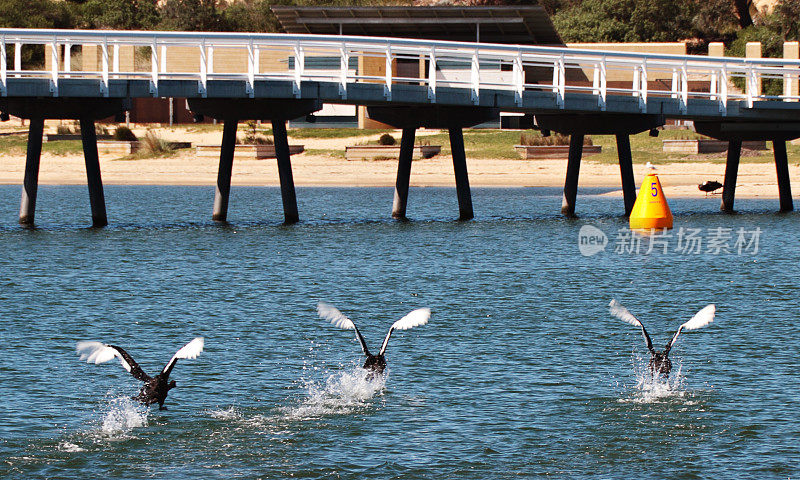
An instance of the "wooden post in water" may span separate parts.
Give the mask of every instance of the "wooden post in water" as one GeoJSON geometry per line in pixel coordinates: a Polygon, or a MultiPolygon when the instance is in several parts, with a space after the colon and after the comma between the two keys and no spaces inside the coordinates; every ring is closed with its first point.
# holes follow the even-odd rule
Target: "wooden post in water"
{"type": "Polygon", "coordinates": [[[469,220],[474,218],[466,161],[462,127],[450,127],[449,132],[455,177],[459,208],[459,220],[469,220]]]}
{"type": "Polygon", "coordinates": [[[738,169],[740,161],[742,141],[737,139],[728,141],[728,149],[725,173],[721,203],[720,207],[721,211],[730,213],[734,211],[735,190],[738,174],[738,169]]]}
{"type": "Polygon", "coordinates": [[[392,217],[401,220],[406,220],[406,212],[412,162],[416,128],[403,128],[398,163],[398,167],[394,195],[392,217]]]}
{"type": "Polygon", "coordinates": [[[103,227],[108,224],[99,160],[95,127],[94,120],[89,118],[82,118],[80,121],[81,132],[85,161],[87,180],[87,184],[89,192],[93,227],[103,227]]]}
{"type": "Polygon", "coordinates": [[[290,154],[285,120],[281,119],[273,119],[272,122],[274,143],[280,182],[283,207],[284,208],[285,224],[292,224],[299,221],[299,217],[290,158],[290,154]]]}
{"type": "Polygon", "coordinates": [[[776,167],[779,192],[780,212],[787,212],[793,210],[793,203],[791,195],[790,178],[789,179],[788,162],[786,144],[785,140],[774,140],[773,143],[774,156],[776,167]]]}
{"type": "Polygon", "coordinates": [[[19,221],[20,225],[30,226],[34,225],[35,210],[38,186],[39,169],[43,137],[44,118],[31,118],[29,122],[29,130],[25,171],[20,208],[19,221]]]}
{"type": "Polygon", "coordinates": [[[624,198],[625,216],[629,216],[636,199],[636,189],[632,165],[632,157],[629,134],[617,134],[616,138],[618,150],[618,155],[623,193],[624,198]]]}
{"type": "Polygon", "coordinates": [[[580,166],[583,147],[584,134],[572,134],[570,138],[570,142],[565,183],[563,193],[561,213],[567,216],[574,216],[580,166]]]}
{"type": "Polygon", "coordinates": [[[230,190],[232,171],[232,166],[234,157],[236,140],[236,135],[238,123],[237,119],[226,118],[224,122],[222,143],[221,144],[220,159],[217,184],[216,188],[212,220],[219,222],[226,222],[230,190]]]}

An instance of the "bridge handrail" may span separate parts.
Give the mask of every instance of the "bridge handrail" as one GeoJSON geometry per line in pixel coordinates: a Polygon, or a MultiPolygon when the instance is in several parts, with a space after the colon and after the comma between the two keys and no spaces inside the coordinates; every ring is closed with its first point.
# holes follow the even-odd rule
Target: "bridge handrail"
{"type": "Polygon", "coordinates": [[[152,96],[158,96],[159,79],[182,77],[198,79],[198,93],[204,96],[208,80],[223,77],[213,69],[213,48],[231,48],[246,49],[248,54],[247,71],[224,74],[226,78],[246,79],[251,95],[256,79],[294,78],[296,96],[301,96],[301,83],[305,80],[320,80],[326,76],[305,70],[305,53],[324,51],[340,56],[339,74],[327,76],[332,81],[339,82],[342,98],[346,99],[348,82],[375,81],[372,77],[350,73],[349,59],[362,56],[384,57],[386,74],[381,77],[387,99],[391,99],[392,85],[398,81],[413,80],[428,86],[430,101],[435,104],[437,85],[458,86],[469,90],[473,101],[478,104],[481,90],[487,87],[498,88],[497,82],[482,79],[482,63],[490,62],[511,65],[512,83],[499,86],[514,91],[519,105],[526,90],[549,90],[555,95],[556,103],[563,108],[566,92],[588,92],[597,96],[599,107],[604,108],[608,92],[638,97],[644,112],[648,96],[667,95],[677,98],[683,111],[690,97],[718,101],[721,114],[725,115],[728,100],[743,99],[751,108],[756,100],[799,101],[800,96],[792,95],[793,85],[800,80],[800,60],[697,56],[609,51],[555,47],[370,37],[299,34],[78,30],[1,28],[0,33],[0,95],[7,95],[7,76],[50,78],[52,95],[57,96],[59,80],[68,76],[92,76],[99,79],[107,95],[109,78],[143,77],[149,75],[152,96]],[[101,50],[100,69],[95,72],[74,72],[69,65],[69,48],[65,49],[65,68],[59,68],[59,48],[68,45],[98,45],[101,50]],[[110,55],[109,48],[117,53],[120,46],[151,47],[151,68],[149,72],[120,72],[118,54],[110,55]],[[200,71],[167,72],[164,59],[166,47],[197,47],[200,71]],[[296,60],[288,72],[260,72],[258,51],[263,49],[287,49],[296,60]],[[50,45],[50,71],[23,70],[20,61],[22,45],[50,45]],[[430,64],[427,78],[401,79],[393,73],[393,59],[404,57],[423,58],[430,64]],[[470,69],[470,80],[437,79],[436,66],[441,60],[461,63],[470,69]],[[552,83],[526,83],[525,66],[552,69],[552,83]],[[634,79],[630,88],[608,87],[608,70],[621,70],[634,79]],[[784,95],[762,95],[760,86],[763,79],[781,79],[785,82],[784,95]],[[567,73],[576,69],[591,77],[592,87],[568,84],[567,73]],[[670,89],[653,88],[648,81],[654,72],[671,77],[670,89]],[[689,82],[692,77],[706,79],[710,85],[708,92],[690,92],[689,82]],[[728,91],[731,78],[745,78],[746,87],[744,94],[728,91]],[[8,69],[7,45],[15,45],[14,68],[8,69]]]}

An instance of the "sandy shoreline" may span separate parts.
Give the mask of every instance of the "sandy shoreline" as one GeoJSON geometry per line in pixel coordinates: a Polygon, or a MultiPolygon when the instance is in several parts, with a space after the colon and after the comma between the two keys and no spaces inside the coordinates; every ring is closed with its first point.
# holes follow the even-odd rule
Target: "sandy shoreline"
{"type": "MultiPolygon", "coordinates": [[[[168,158],[129,160],[105,158],[100,159],[103,183],[109,185],[215,185],[217,179],[218,159],[211,157],[198,157],[191,148],[168,158]]],[[[296,186],[394,187],[397,163],[391,160],[373,161],[353,161],[321,155],[302,153],[292,157],[293,174],[296,186]]],[[[467,159],[471,187],[563,187],[567,160],[467,159]]],[[[723,163],[697,163],[660,164],[657,171],[667,196],[691,197],[704,196],[696,187],[707,180],[723,181],[725,167],[723,163]]],[[[56,155],[44,153],[41,159],[39,180],[42,185],[81,185],[86,183],[85,167],[82,155],[56,155]]],[[[778,197],[774,163],[744,163],[740,165],[736,193],[737,197],[778,197]]],[[[279,186],[277,167],[275,160],[235,159],[233,169],[232,186],[279,186]]],[[[442,156],[416,161],[412,165],[411,187],[439,186],[454,187],[452,161],[449,156],[442,156]]],[[[580,173],[579,187],[598,187],[616,189],[605,195],[621,195],[618,165],[593,162],[590,157],[583,160],[580,173]]],[[[25,155],[7,155],[0,158],[0,184],[21,184],[24,176],[25,155]]],[[[195,144],[206,143],[219,144],[221,134],[217,132],[192,134],[176,130],[164,132],[164,138],[191,141],[195,144]]],[[[339,149],[371,137],[301,140],[307,149],[339,149]]],[[[635,178],[639,183],[646,173],[646,166],[638,164],[633,166],[635,178]]],[[[800,169],[790,157],[790,178],[800,180],[800,169]]],[[[800,184],[793,181],[792,190],[800,193],[800,184]]]]}

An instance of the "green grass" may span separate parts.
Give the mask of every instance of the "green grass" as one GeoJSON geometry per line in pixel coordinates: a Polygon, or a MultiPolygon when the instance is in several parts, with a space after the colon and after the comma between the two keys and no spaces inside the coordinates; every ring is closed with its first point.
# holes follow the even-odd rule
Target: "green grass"
{"type": "Polygon", "coordinates": [[[326,156],[336,158],[345,158],[345,151],[338,149],[305,149],[303,153],[309,154],[307,155],[326,156]]]}
{"type": "MultiPolygon", "coordinates": [[[[699,162],[724,164],[726,160],[725,154],[707,154],[695,155],[671,152],[663,152],[662,140],[669,139],[695,139],[708,138],[687,130],[665,130],[659,132],[659,137],[650,137],[647,131],[630,137],[633,162],[637,164],[644,164],[649,162],[655,165],[671,163],[694,163],[699,162]]],[[[585,158],[589,161],[611,164],[618,163],[618,153],[616,143],[616,137],[611,135],[592,136],[593,144],[602,146],[602,153],[585,158]]],[[[740,157],[742,163],[763,163],[772,161],[771,149],[740,157]]]]}
{"type": "MultiPolygon", "coordinates": [[[[14,135],[0,136],[0,154],[11,155],[25,155],[27,148],[27,134],[23,134],[14,135]]],[[[82,142],[78,140],[70,140],[66,141],[59,141],[42,143],[42,152],[57,155],[65,155],[82,154],[82,142]]]]}
{"type": "Polygon", "coordinates": [[[393,130],[365,129],[348,128],[300,128],[288,130],[288,137],[299,139],[308,138],[313,138],[324,139],[358,137],[393,132],[393,130]]]}

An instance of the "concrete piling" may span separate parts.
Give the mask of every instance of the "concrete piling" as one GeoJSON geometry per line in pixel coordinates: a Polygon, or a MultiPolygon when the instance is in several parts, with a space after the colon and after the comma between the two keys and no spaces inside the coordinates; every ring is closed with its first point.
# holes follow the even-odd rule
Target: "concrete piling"
{"type": "Polygon", "coordinates": [[[565,183],[563,193],[561,213],[567,216],[574,216],[580,166],[583,148],[584,134],[572,134],[570,137],[570,142],[565,183]]]}
{"type": "Polygon", "coordinates": [[[724,212],[730,213],[734,211],[735,191],[741,154],[742,140],[730,140],[728,144],[728,149],[720,210],[724,212]]]}
{"type": "Polygon", "coordinates": [[[450,127],[449,132],[457,192],[459,207],[459,220],[469,220],[474,218],[466,161],[462,127],[450,127]]]}
{"type": "Polygon", "coordinates": [[[238,123],[238,119],[224,119],[223,134],[220,153],[220,160],[217,183],[216,187],[212,219],[217,222],[226,222],[230,190],[232,171],[232,167],[234,156],[238,123]]]}
{"type": "Polygon", "coordinates": [[[30,118],[25,171],[20,208],[19,223],[25,226],[33,226],[34,224],[36,202],[38,187],[38,181],[40,161],[43,137],[44,118],[30,118]]]}
{"type": "Polygon", "coordinates": [[[624,198],[625,216],[629,216],[636,199],[636,189],[633,172],[632,163],[632,157],[629,134],[617,134],[616,136],[622,188],[624,198]]]}
{"type": "Polygon", "coordinates": [[[100,168],[94,119],[85,118],[80,119],[81,132],[89,193],[92,216],[92,225],[97,228],[106,226],[108,223],[100,168]]]}
{"type": "Polygon", "coordinates": [[[793,205],[788,167],[788,160],[785,140],[774,140],[773,143],[774,158],[776,167],[779,192],[779,203],[781,212],[793,211],[793,205]]]}
{"type": "Polygon", "coordinates": [[[406,210],[409,190],[410,176],[413,157],[413,151],[415,138],[416,128],[403,128],[398,162],[398,166],[393,203],[392,217],[401,220],[406,220],[406,210]]]}
{"type": "Polygon", "coordinates": [[[290,224],[297,223],[299,220],[295,189],[293,179],[287,133],[285,120],[279,119],[272,119],[273,136],[278,168],[284,214],[284,224],[290,224]]]}

